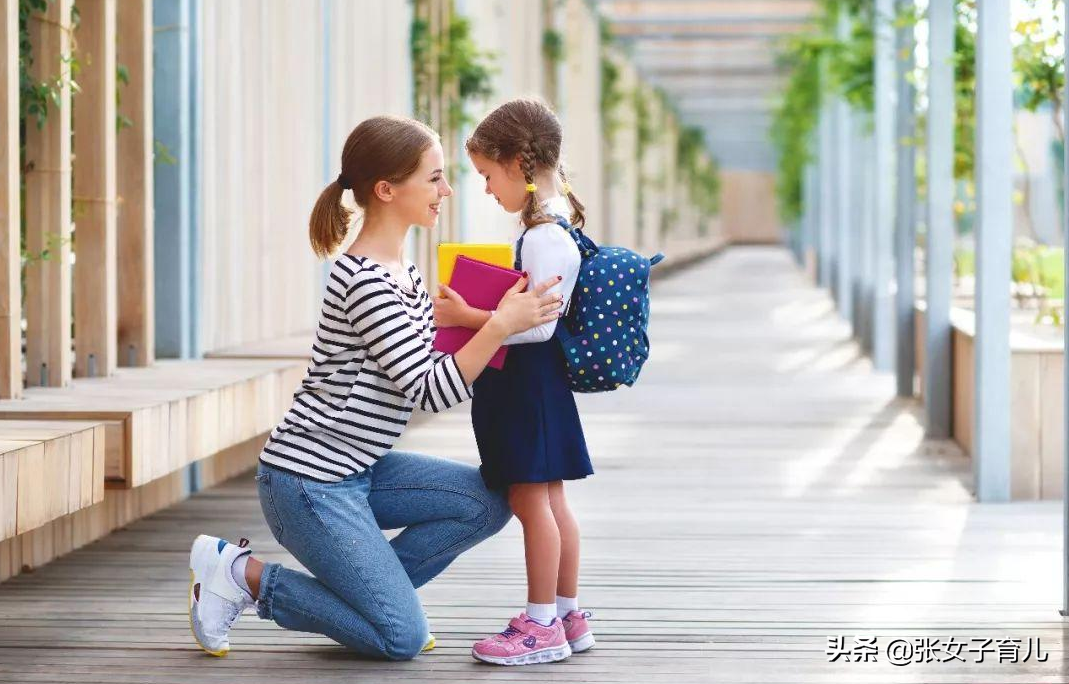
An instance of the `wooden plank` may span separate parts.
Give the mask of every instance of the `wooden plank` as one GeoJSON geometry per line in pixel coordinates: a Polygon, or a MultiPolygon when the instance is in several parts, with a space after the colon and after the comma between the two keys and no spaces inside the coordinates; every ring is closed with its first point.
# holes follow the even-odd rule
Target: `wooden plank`
{"type": "Polygon", "coordinates": [[[3,13],[0,17],[0,270],[0,398],[17,398],[22,393],[22,308],[20,230],[20,195],[18,47],[18,14],[17,3],[8,1],[3,3],[3,13]]]}
{"type": "Polygon", "coordinates": [[[1038,500],[1042,487],[1041,454],[1042,416],[1041,405],[1041,355],[1033,353],[1021,353],[1013,355],[1009,405],[1013,413],[1011,424],[1011,500],[1038,500]]]}
{"type": "Polygon", "coordinates": [[[1041,419],[1041,449],[1040,460],[1041,478],[1039,498],[1046,500],[1059,500],[1063,497],[1064,481],[1066,432],[1065,411],[1065,353],[1041,354],[1041,364],[1039,374],[1041,419]]]}
{"type": "Polygon", "coordinates": [[[54,0],[44,14],[30,13],[29,33],[35,56],[30,70],[31,78],[43,82],[57,82],[55,102],[48,102],[46,121],[39,127],[31,120],[26,127],[26,244],[30,259],[25,269],[26,303],[27,385],[66,386],[71,378],[71,279],[70,275],[71,191],[71,123],[69,58],[71,0],[54,0]]]}
{"type": "Polygon", "coordinates": [[[131,125],[118,133],[117,188],[121,201],[118,210],[118,344],[119,364],[126,366],[149,366],[155,361],[155,344],[153,264],[153,182],[152,45],[152,0],[123,0],[118,7],[118,40],[115,58],[127,75],[127,83],[122,86],[118,111],[131,125]]]}
{"type": "Polygon", "coordinates": [[[117,283],[116,224],[117,220],[116,143],[117,112],[116,107],[116,0],[79,0],[80,23],[77,32],[77,58],[82,65],[78,80],[80,92],[74,114],[74,171],[73,186],[77,242],[77,259],[74,271],[75,348],[76,352],[75,375],[79,377],[109,376],[117,366],[117,283]]]}
{"type": "Polygon", "coordinates": [[[39,443],[18,451],[18,494],[16,518],[16,533],[20,534],[36,528],[48,522],[48,501],[40,490],[41,483],[45,482],[46,471],[45,466],[45,443],[39,443]]]}
{"type": "MultiPolygon", "coordinates": [[[[0,541],[15,536],[16,532],[16,514],[18,475],[18,451],[6,453],[0,453],[0,541]]],[[[0,576],[3,576],[3,563],[0,561],[0,576]]]]}

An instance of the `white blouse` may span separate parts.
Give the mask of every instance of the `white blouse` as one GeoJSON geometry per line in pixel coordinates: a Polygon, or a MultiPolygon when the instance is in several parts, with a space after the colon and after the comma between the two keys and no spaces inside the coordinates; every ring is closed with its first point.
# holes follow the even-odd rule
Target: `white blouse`
{"type": "MultiPolygon", "coordinates": [[[[530,228],[526,233],[522,247],[522,269],[529,274],[529,288],[556,276],[564,278],[558,283],[547,292],[563,294],[565,305],[570,301],[577,279],[581,260],[579,251],[572,237],[558,223],[544,223],[530,228]]],[[[554,334],[558,321],[554,320],[509,337],[504,341],[507,345],[547,342],[554,334]]],[[[545,213],[568,218],[571,212],[571,205],[565,197],[558,195],[543,201],[541,205],[545,213]]]]}

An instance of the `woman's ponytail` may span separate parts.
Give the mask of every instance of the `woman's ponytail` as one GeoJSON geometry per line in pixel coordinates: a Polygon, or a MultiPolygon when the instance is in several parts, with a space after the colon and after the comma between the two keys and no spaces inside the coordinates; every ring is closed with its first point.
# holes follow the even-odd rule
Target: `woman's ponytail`
{"type": "Polygon", "coordinates": [[[353,212],[342,203],[343,188],[337,180],[330,183],[321,193],[311,213],[309,224],[309,237],[313,251],[321,258],[329,258],[343,241],[348,231],[353,212]]]}

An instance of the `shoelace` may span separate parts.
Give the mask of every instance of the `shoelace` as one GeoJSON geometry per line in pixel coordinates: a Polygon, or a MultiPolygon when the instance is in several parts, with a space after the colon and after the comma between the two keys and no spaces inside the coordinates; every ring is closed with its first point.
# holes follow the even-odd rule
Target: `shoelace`
{"type": "Polygon", "coordinates": [[[505,630],[499,633],[499,636],[507,638],[520,633],[520,630],[511,625],[509,625],[505,630]]]}

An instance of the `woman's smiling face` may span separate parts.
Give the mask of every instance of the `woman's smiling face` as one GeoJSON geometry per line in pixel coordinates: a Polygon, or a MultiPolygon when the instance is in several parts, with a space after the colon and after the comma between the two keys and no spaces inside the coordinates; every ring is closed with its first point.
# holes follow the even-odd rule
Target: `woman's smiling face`
{"type": "Polygon", "coordinates": [[[440,215],[442,199],[453,194],[453,190],[446,180],[444,174],[444,155],[440,143],[436,141],[422,154],[418,168],[408,178],[394,185],[396,193],[394,201],[396,210],[406,219],[407,223],[429,228],[435,226],[440,215]]]}

